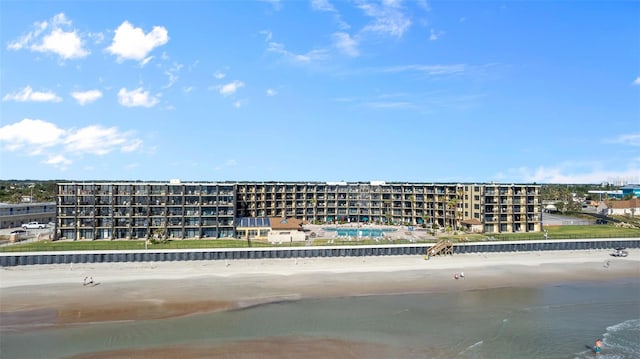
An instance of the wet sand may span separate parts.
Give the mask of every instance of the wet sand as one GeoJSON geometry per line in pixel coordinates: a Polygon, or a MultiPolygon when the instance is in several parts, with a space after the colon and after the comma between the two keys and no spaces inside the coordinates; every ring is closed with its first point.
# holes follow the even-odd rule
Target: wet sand
{"type": "Polygon", "coordinates": [[[218,358],[251,359],[257,358],[272,359],[302,358],[309,359],[340,358],[348,359],[365,358],[378,358],[382,359],[395,358],[411,358],[442,357],[437,351],[423,348],[404,348],[380,344],[348,341],[333,339],[301,338],[296,337],[292,338],[272,338],[263,340],[241,341],[225,344],[207,346],[201,345],[195,345],[172,347],[164,347],[145,349],[123,350],[110,351],[74,356],[70,359],[97,359],[128,358],[132,359],[155,358],[163,359],[176,358],[189,358],[193,359],[218,358]]]}

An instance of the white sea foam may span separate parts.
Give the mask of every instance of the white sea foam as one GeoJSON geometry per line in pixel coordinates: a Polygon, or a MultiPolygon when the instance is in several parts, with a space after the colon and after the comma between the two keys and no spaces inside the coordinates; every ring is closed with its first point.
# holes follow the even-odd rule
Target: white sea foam
{"type": "Polygon", "coordinates": [[[484,342],[481,340],[469,346],[455,356],[458,357],[466,357],[466,354],[472,351],[483,344],[484,342]]]}
{"type": "Polygon", "coordinates": [[[603,335],[603,344],[605,349],[607,349],[607,356],[603,356],[603,358],[628,358],[626,357],[640,358],[640,341],[637,339],[640,338],[640,319],[632,319],[607,327],[607,331],[603,335]]]}

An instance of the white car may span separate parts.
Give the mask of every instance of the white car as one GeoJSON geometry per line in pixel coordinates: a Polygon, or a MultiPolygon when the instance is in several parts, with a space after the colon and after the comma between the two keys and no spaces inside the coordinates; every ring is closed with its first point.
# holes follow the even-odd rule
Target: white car
{"type": "Polygon", "coordinates": [[[20,226],[24,229],[42,229],[46,228],[46,225],[42,223],[36,222],[28,222],[30,223],[23,224],[20,226]]]}
{"type": "Polygon", "coordinates": [[[628,256],[628,252],[627,251],[622,249],[619,249],[612,253],[611,256],[618,257],[626,257],[628,256]]]}

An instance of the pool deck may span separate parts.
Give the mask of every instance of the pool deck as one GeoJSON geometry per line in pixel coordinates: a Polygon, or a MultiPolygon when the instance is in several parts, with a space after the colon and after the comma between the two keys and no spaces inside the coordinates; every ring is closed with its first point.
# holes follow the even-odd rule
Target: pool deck
{"type": "Polygon", "coordinates": [[[393,240],[404,239],[425,240],[434,239],[436,238],[423,229],[415,227],[413,231],[408,230],[407,226],[391,226],[368,224],[362,224],[348,223],[350,224],[332,225],[318,225],[308,224],[303,226],[308,233],[314,232],[316,234],[316,238],[337,238],[337,233],[334,231],[326,230],[326,228],[346,229],[379,230],[384,230],[385,232],[384,237],[393,240]]]}

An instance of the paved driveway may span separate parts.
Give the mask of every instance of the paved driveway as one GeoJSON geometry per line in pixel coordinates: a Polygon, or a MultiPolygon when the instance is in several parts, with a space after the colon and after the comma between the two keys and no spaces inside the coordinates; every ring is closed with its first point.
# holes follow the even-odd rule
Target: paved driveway
{"type": "Polygon", "coordinates": [[[594,224],[596,221],[575,217],[567,216],[556,214],[546,213],[542,213],[542,219],[543,225],[585,225],[594,224]]]}

